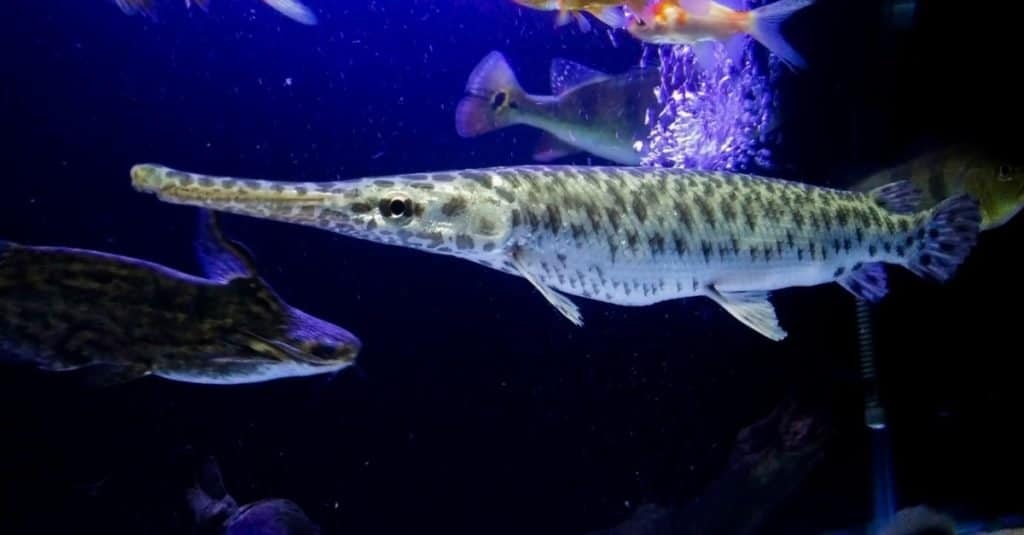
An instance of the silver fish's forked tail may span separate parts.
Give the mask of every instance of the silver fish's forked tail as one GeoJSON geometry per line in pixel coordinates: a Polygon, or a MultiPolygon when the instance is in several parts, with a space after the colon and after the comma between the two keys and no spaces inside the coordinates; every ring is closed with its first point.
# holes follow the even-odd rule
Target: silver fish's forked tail
{"type": "Polygon", "coordinates": [[[786,64],[795,69],[806,69],[806,62],[802,56],[788,41],[781,33],[782,24],[795,13],[811,5],[815,0],[779,0],[756,9],[751,12],[750,32],[751,36],[780,58],[786,64]]]}
{"type": "Polygon", "coordinates": [[[522,101],[526,96],[505,56],[497,51],[492,51],[479,62],[468,78],[465,90],[467,94],[457,105],[455,117],[456,132],[463,137],[474,137],[515,124],[512,116],[515,109],[522,106],[522,101]]]}
{"type": "Polygon", "coordinates": [[[296,22],[306,25],[317,25],[318,19],[311,9],[298,0],[263,0],[266,4],[283,15],[296,22]]]}
{"type": "Polygon", "coordinates": [[[981,219],[978,202],[965,194],[926,210],[918,209],[920,194],[908,181],[894,183],[866,192],[846,191],[745,174],[638,167],[526,166],[422,173],[317,183],[278,182],[200,175],[153,165],[138,165],[131,170],[134,187],[170,202],[315,227],[361,239],[463,258],[527,280],[565,319],[582,326],[582,314],[569,295],[626,306],[645,306],[668,300],[699,296],[710,298],[736,319],[773,341],[786,338],[768,294],[784,288],[835,282],[862,299],[877,301],[888,292],[884,264],[903,266],[922,277],[944,282],[954,274],[976,243],[981,219]]]}

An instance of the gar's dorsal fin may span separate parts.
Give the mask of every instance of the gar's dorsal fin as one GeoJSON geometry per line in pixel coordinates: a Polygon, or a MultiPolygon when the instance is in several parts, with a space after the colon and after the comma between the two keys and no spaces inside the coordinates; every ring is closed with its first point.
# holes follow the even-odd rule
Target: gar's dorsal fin
{"type": "Polygon", "coordinates": [[[551,89],[554,95],[560,95],[570,90],[583,85],[611,78],[608,74],[575,62],[562,58],[556,58],[551,61],[550,78],[551,89]]]}
{"type": "Polygon", "coordinates": [[[198,229],[195,244],[196,254],[204,277],[219,282],[226,282],[238,278],[258,278],[252,254],[241,243],[230,240],[223,235],[215,211],[204,209],[199,209],[198,220],[198,229]]]}

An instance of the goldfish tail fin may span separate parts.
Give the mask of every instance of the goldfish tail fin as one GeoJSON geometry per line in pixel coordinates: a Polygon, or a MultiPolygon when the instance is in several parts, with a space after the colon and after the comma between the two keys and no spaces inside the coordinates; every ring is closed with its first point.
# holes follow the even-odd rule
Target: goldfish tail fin
{"type": "Polygon", "coordinates": [[[585,16],[580,12],[573,12],[572,16],[576,21],[582,33],[587,33],[592,30],[592,26],[585,16]]]}
{"type": "Polygon", "coordinates": [[[126,0],[114,0],[116,5],[120,8],[123,13],[127,15],[131,15],[140,14],[144,17],[154,21],[158,21],[158,18],[154,8],[151,2],[144,2],[136,4],[130,3],[126,0]]]}
{"type": "Polygon", "coordinates": [[[802,57],[788,42],[781,34],[781,25],[794,13],[812,4],[815,0],[780,0],[751,11],[751,17],[749,31],[750,35],[792,68],[804,69],[807,65],[802,57]]]}
{"type": "Polygon", "coordinates": [[[648,0],[625,0],[624,4],[629,11],[635,18],[642,19],[642,17],[647,8],[648,0]]]}
{"type": "Polygon", "coordinates": [[[283,15],[294,21],[307,25],[316,25],[318,21],[316,16],[311,9],[298,0],[263,0],[266,4],[283,15]]]}
{"type": "Polygon", "coordinates": [[[627,24],[625,13],[622,7],[609,7],[605,8],[588,10],[592,15],[606,25],[612,28],[624,28],[627,24]]]}
{"type": "Polygon", "coordinates": [[[573,20],[571,12],[567,10],[561,9],[557,14],[555,23],[556,27],[561,27],[570,24],[573,20]]]}
{"type": "Polygon", "coordinates": [[[946,199],[931,211],[931,217],[918,232],[918,238],[921,242],[920,249],[910,259],[907,264],[908,269],[919,276],[944,282],[950,278],[964,261],[976,243],[980,231],[981,215],[978,201],[966,193],[946,199]]]}
{"type": "Polygon", "coordinates": [[[468,95],[459,102],[455,113],[456,130],[461,137],[473,137],[514,124],[513,111],[526,96],[519,84],[515,75],[504,55],[497,51],[493,51],[482,59],[469,76],[465,90],[468,95]]]}

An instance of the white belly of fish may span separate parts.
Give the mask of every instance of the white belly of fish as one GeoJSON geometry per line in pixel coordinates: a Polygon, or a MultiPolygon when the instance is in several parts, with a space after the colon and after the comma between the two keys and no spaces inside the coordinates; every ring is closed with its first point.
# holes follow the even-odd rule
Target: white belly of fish
{"type": "Polygon", "coordinates": [[[622,255],[613,263],[608,247],[595,244],[593,250],[581,249],[565,244],[553,244],[548,250],[534,250],[524,255],[528,266],[544,284],[566,294],[624,306],[644,306],[668,300],[706,295],[709,287],[726,292],[768,291],[791,287],[816,285],[835,281],[836,269],[853,264],[858,260],[847,254],[832,261],[813,263],[798,260],[795,254],[784,254],[776,260],[753,262],[731,255],[722,260],[704,261],[702,255],[664,256],[652,259],[648,253],[635,256],[622,255]]]}
{"type": "Polygon", "coordinates": [[[180,370],[156,370],[152,374],[169,380],[189,383],[213,385],[232,385],[264,382],[283,379],[333,373],[346,366],[312,366],[297,362],[280,362],[278,363],[254,364],[242,370],[223,371],[212,369],[180,370]]]}

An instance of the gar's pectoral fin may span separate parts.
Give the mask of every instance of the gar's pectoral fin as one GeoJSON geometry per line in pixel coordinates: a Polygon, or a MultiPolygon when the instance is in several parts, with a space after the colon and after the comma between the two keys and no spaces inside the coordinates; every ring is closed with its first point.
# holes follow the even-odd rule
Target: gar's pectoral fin
{"type": "Polygon", "coordinates": [[[510,256],[509,260],[512,266],[542,294],[549,303],[553,306],[565,317],[578,326],[582,326],[583,322],[582,315],[577,305],[542,282],[532,273],[522,261],[519,252],[513,252],[510,256]]]}
{"type": "Polygon", "coordinates": [[[765,292],[722,292],[712,286],[708,288],[707,295],[721,306],[734,317],[752,329],[774,341],[780,341],[788,335],[785,330],[781,328],[774,307],[769,300],[769,294],[765,292]]]}

